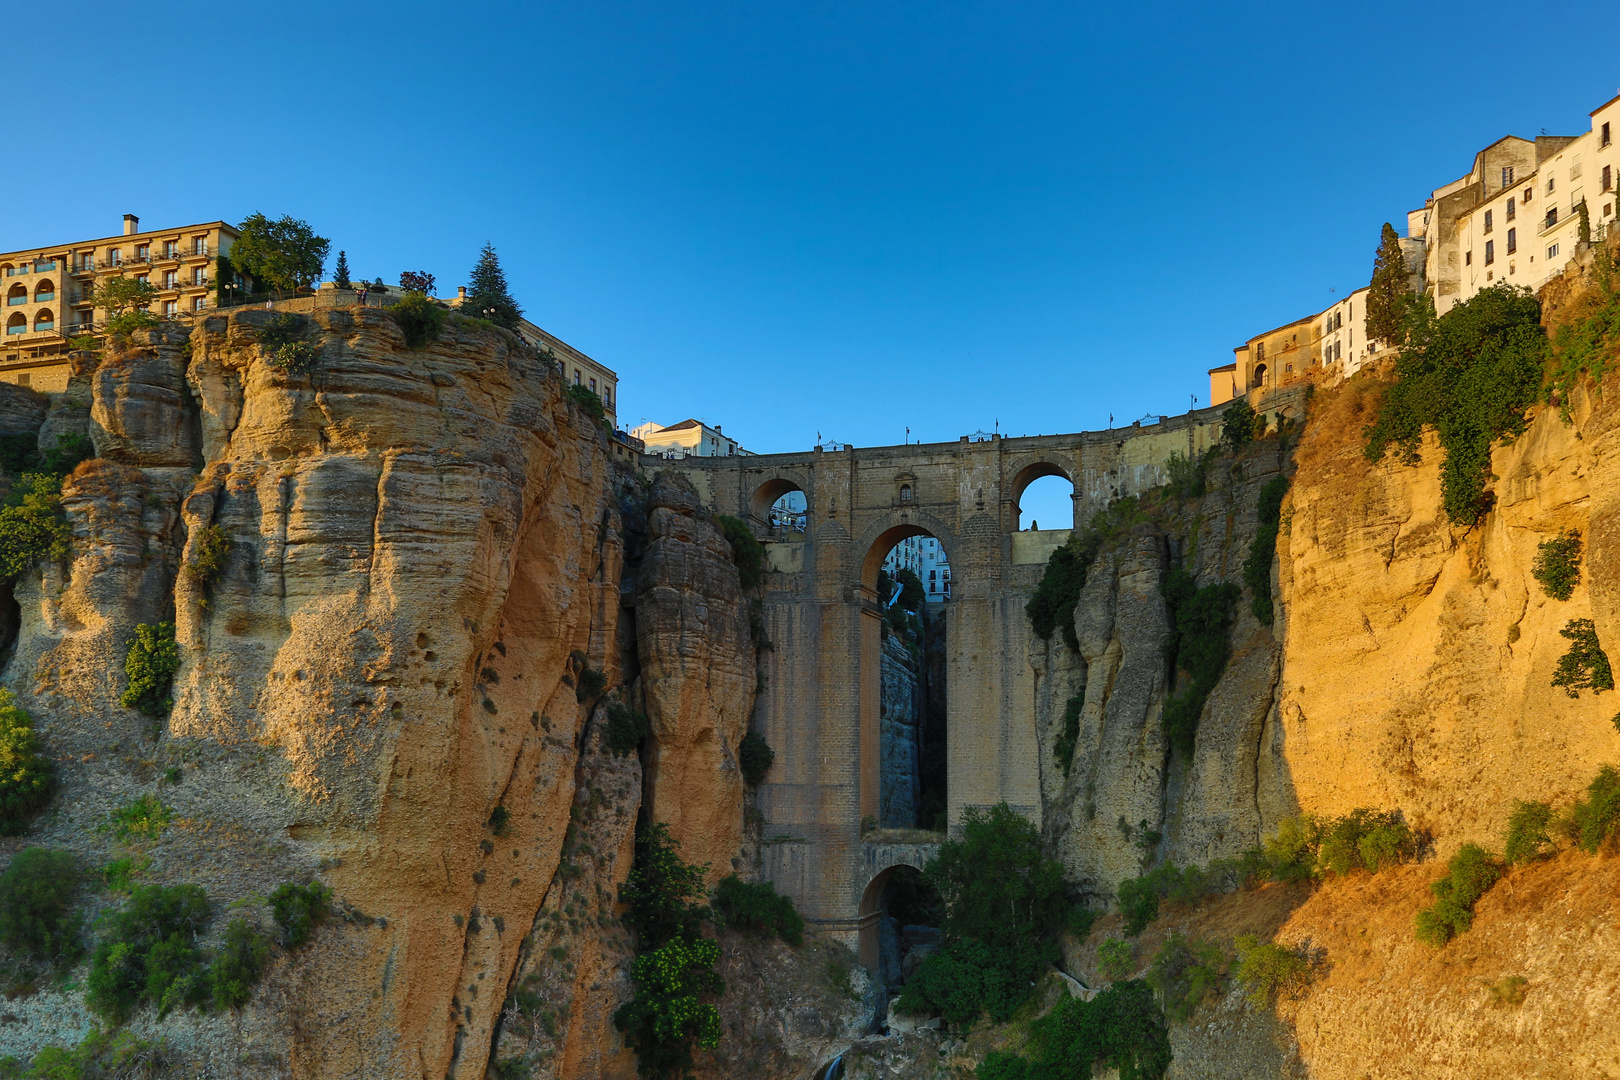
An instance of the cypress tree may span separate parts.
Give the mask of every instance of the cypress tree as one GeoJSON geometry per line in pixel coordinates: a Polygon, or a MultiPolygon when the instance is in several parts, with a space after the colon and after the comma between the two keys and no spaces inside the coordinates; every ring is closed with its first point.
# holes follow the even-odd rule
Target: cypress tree
{"type": "Polygon", "coordinates": [[[502,327],[515,330],[523,311],[512,298],[493,246],[486,244],[472,273],[466,297],[459,310],[468,316],[487,319],[502,327]]]}
{"type": "Polygon", "coordinates": [[[1380,243],[1376,253],[1369,293],[1366,303],[1366,331],[1369,338],[1392,345],[1401,343],[1405,337],[1403,326],[1409,302],[1408,273],[1398,236],[1389,222],[1383,224],[1380,243]]]}
{"type": "Polygon", "coordinates": [[[349,276],[349,270],[346,258],[346,252],[340,250],[334,272],[334,285],[340,289],[351,289],[351,282],[349,276]]]}

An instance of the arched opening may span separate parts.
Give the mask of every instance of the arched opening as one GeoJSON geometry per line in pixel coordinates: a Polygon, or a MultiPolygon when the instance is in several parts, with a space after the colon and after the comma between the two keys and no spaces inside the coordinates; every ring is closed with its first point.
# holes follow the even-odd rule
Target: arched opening
{"type": "Polygon", "coordinates": [[[773,533],[782,534],[806,532],[808,509],[807,498],[801,487],[793,481],[781,478],[773,478],[760,485],[756,490],[750,502],[750,510],[753,517],[773,533]]]}
{"type": "Polygon", "coordinates": [[[39,283],[35,291],[34,299],[35,303],[55,301],[55,287],[53,282],[47,280],[39,283]]]}
{"type": "Polygon", "coordinates": [[[1255,366],[1252,373],[1250,385],[1250,389],[1264,386],[1267,373],[1267,364],[1261,363],[1255,366]]]}
{"type": "Polygon", "coordinates": [[[1016,529],[1067,530],[1074,528],[1074,483],[1066,471],[1056,464],[1042,461],[1026,466],[1014,479],[1013,492],[1018,519],[1016,529]]]}
{"type": "Polygon", "coordinates": [[[878,873],[864,891],[860,907],[859,956],[863,966],[891,990],[898,990],[927,956],[937,949],[941,941],[939,928],[945,910],[939,894],[915,866],[900,863],[878,873]]]}
{"type": "Polygon", "coordinates": [[[34,327],[36,331],[47,331],[55,328],[54,314],[49,309],[42,309],[35,315],[34,327]]]}
{"type": "Polygon", "coordinates": [[[19,283],[12,286],[7,293],[7,306],[15,306],[28,303],[28,291],[26,285],[19,283]]]}
{"type": "Polygon", "coordinates": [[[27,321],[26,316],[21,313],[15,313],[7,319],[6,331],[7,335],[22,334],[27,331],[27,321]]]}
{"type": "Polygon", "coordinates": [[[883,534],[868,558],[881,557],[874,588],[881,614],[878,673],[881,685],[877,738],[878,778],[876,827],[881,830],[911,830],[944,831],[947,816],[946,773],[947,662],[945,646],[953,581],[949,558],[940,539],[919,528],[903,526],[883,534]]]}

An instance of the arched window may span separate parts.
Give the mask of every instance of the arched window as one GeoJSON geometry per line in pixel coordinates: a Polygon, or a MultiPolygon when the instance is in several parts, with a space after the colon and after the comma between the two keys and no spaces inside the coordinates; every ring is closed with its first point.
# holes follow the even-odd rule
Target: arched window
{"type": "Polygon", "coordinates": [[[1262,363],[1256,365],[1253,371],[1251,379],[1251,387],[1259,387],[1264,385],[1267,371],[1267,366],[1262,363]]]}
{"type": "Polygon", "coordinates": [[[910,484],[902,484],[900,490],[900,502],[905,503],[911,502],[913,497],[912,488],[910,484]]]}
{"type": "Polygon", "coordinates": [[[48,309],[42,309],[35,315],[34,329],[37,331],[48,331],[54,329],[55,325],[54,314],[48,309]]]}
{"type": "Polygon", "coordinates": [[[55,301],[55,287],[53,282],[49,280],[44,280],[39,283],[35,289],[34,302],[38,303],[55,301]]]}
{"type": "Polygon", "coordinates": [[[20,283],[13,286],[7,293],[7,306],[17,306],[27,303],[28,299],[28,291],[26,286],[20,283]]]}
{"type": "Polygon", "coordinates": [[[8,319],[5,332],[9,335],[26,333],[27,328],[27,321],[26,316],[21,313],[15,313],[8,319]]]}

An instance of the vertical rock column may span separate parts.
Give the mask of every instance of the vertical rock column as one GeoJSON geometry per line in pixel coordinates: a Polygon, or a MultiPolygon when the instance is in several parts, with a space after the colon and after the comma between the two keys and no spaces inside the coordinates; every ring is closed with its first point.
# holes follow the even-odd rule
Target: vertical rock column
{"type": "Polygon", "coordinates": [[[886,828],[909,828],[916,827],[920,777],[920,693],[916,659],[897,635],[889,634],[884,641],[882,655],[881,756],[879,825],[886,828]]]}

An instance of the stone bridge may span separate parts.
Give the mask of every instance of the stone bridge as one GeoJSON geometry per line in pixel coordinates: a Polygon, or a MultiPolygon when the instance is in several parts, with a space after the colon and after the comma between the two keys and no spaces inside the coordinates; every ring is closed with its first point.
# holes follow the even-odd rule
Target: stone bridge
{"type": "Polygon", "coordinates": [[[1075,521],[1083,524],[1110,501],[1162,484],[1170,455],[1197,455],[1219,440],[1222,406],[1132,427],[1099,432],[824,451],[720,458],[643,459],[645,468],[677,470],[689,478],[712,510],[746,519],[766,546],[768,570],[763,593],[764,627],[775,648],[762,656],[765,677],[753,720],[777,754],[757,799],[764,822],[764,874],[793,899],[807,919],[846,939],[870,967],[876,957],[875,927],[884,878],[896,865],[922,866],[933,845],[863,842],[862,820],[879,814],[882,611],[874,588],[886,554],[906,536],[931,535],[943,546],[951,568],[951,598],[942,605],[946,622],[946,799],[953,828],[966,808],[1006,802],[1038,823],[1040,806],[1035,674],[1029,660],[1033,635],[1023,609],[1052,551],[1070,537],[1070,530],[1018,532],[1020,496],[1034,479],[1059,474],[1074,483],[1075,521]],[[790,491],[803,491],[808,511],[804,531],[770,527],[767,510],[790,491]]]}

